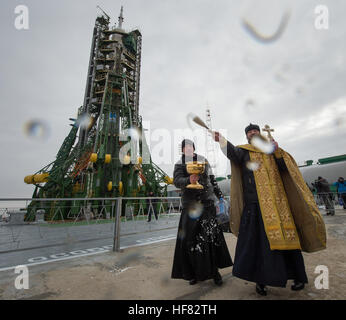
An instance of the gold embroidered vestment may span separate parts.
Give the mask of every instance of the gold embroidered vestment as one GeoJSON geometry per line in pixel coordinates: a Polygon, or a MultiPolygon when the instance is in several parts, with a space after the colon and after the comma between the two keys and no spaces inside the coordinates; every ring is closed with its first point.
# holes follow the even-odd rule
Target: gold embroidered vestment
{"type": "MultiPolygon", "coordinates": [[[[293,158],[286,152],[280,148],[273,154],[267,154],[250,145],[243,145],[238,147],[249,151],[250,161],[255,162],[259,164],[259,168],[253,171],[260,208],[265,230],[270,246],[271,250],[287,250],[300,249],[304,251],[311,252],[321,250],[326,247],[326,234],[324,222],[316,205],[312,194],[310,190],[307,186],[293,158]],[[280,173],[274,157],[280,158],[282,157],[288,170],[280,173]]],[[[232,232],[237,235],[239,230],[240,220],[243,208],[243,201],[241,175],[241,171],[240,167],[231,161],[232,178],[231,181],[231,215],[230,224],[232,232]]]]}

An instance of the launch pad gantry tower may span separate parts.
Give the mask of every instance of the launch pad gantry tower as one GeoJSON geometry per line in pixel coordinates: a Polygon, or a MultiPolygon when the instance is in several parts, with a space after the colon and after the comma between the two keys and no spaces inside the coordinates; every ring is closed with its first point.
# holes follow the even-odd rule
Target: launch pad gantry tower
{"type": "MultiPolygon", "coordinates": [[[[34,198],[70,198],[73,203],[73,210],[77,212],[86,201],[77,201],[72,198],[92,198],[125,196],[129,197],[146,196],[149,191],[153,192],[155,196],[166,196],[167,185],[173,181],[160,168],[153,163],[146,142],[139,109],[140,76],[141,60],[142,36],[139,30],[127,32],[122,28],[123,20],[123,8],[121,8],[117,27],[110,27],[110,18],[105,12],[97,17],[93,31],[90,55],[84,99],[83,104],[78,110],[77,119],[69,119],[74,122],[57,155],[56,160],[32,175],[25,177],[24,182],[35,185],[34,198]]],[[[68,203],[52,201],[45,218],[48,219],[54,216],[57,206],[63,211],[65,217],[68,213],[60,208],[69,208],[68,203]]],[[[33,201],[30,205],[33,211],[39,208],[39,201],[33,201]]],[[[92,203],[94,210],[99,205],[95,199],[92,203]]]]}

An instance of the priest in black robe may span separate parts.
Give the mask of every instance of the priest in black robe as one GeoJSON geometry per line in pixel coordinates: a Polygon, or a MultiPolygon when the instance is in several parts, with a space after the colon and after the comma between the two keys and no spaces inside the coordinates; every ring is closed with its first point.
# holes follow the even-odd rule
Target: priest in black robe
{"type": "Polygon", "coordinates": [[[179,224],[171,277],[175,279],[181,279],[188,280],[192,286],[198,281],[213,279],[216,285],[222,285],[222,277],[217,269],[228,267],[233,265],[222,230],[216,220],[216,213],[215,200],[222,198],[222,194],[216,182],[208,161],[203,157],[194,153],[195,148],[194,144],[191,140],[185,139],[182,143],[182,149],[183,153],[182,157],[175,165],[173,176],[175,186],[181,189],[182,193],[182,211],[179,224]],[[192,161],[205,163],[205,171],[199,175],[187,173],[186,164],[192,161]],[[190,189],[186,187],[191,183],[197,182],[204,187],[201,189],[190,189]]]}
{"type": "Polygon", "coordinates": [[[326,233],[324,223],[310,190],[306,185],[294,160],[290,155],[278,146],[274,139],[267,139],[261,135],[259,126],[251,124],[244,129],[249,143],[250,144],[235,146],[224,138],[218,132],[214,132],[214,140],[219,142],[223,152],[231,162],[231,192],[230,227],[233,233],[238,237],[234,261],[233,275],[242,279],[256,283],[256,292],[262,295],[267,295],[267,286],[285,287],[289,279],[293,279],[292,290],[301,290],[308,281],[301,251],[312,252],[324,249],[326,245],[326,233]],[[253,143],[255,137],[267,145],[274,146],[271,151],[266,148],[256,147],[253,143]]]}

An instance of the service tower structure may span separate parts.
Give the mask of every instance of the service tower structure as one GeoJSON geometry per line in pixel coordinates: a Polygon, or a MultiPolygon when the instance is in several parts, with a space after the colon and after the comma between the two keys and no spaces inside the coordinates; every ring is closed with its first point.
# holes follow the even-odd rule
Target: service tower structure
{"type": "MultiPolygon", "coordinates": [[[[87,78],[83,104],[78,110],[77,119],[69,119],[74,122],[70,132],[64,141],[54,161],[34,174],[25,177],[24,182],[35,185],[34,198],[71,198],[73,205],[61,201],[51,202],[45,218],[49,219],[55,216],[57,205],[64,217],[71,214],[66,208],[72,207],[73,214],[80,212],[81,208],[85,206],[85,201],[72,199],[77,198],[131,197],[146,196],[150,190],[157,196],[165,196],[167,191],[167,184],[173,183],[171,179],[157,166],[152,161],[145,138],[141,117],[139,112],[140,75],[141,63],[142,35],[138,29],[128,32],[123,29],[123,8],[121,8],[117,26],[110,27],[110,17],[104,12],[97,17],[93,30],[87,78]]],[[[43,201],[32,201],[30,206],[33,215],[43,201]]],[[[98,201],[91,202],[93,208],[97,211],[98,201]]]]}

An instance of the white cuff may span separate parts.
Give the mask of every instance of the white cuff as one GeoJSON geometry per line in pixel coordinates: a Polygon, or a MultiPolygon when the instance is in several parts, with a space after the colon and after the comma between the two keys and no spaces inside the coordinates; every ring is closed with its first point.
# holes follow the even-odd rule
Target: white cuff
{"type": "Polygon", "coordinates": [[[227,140],[222,136],[220,136],[219,139],[219,143],[221,148],[223,148],[227,146],[227,140]]]}

